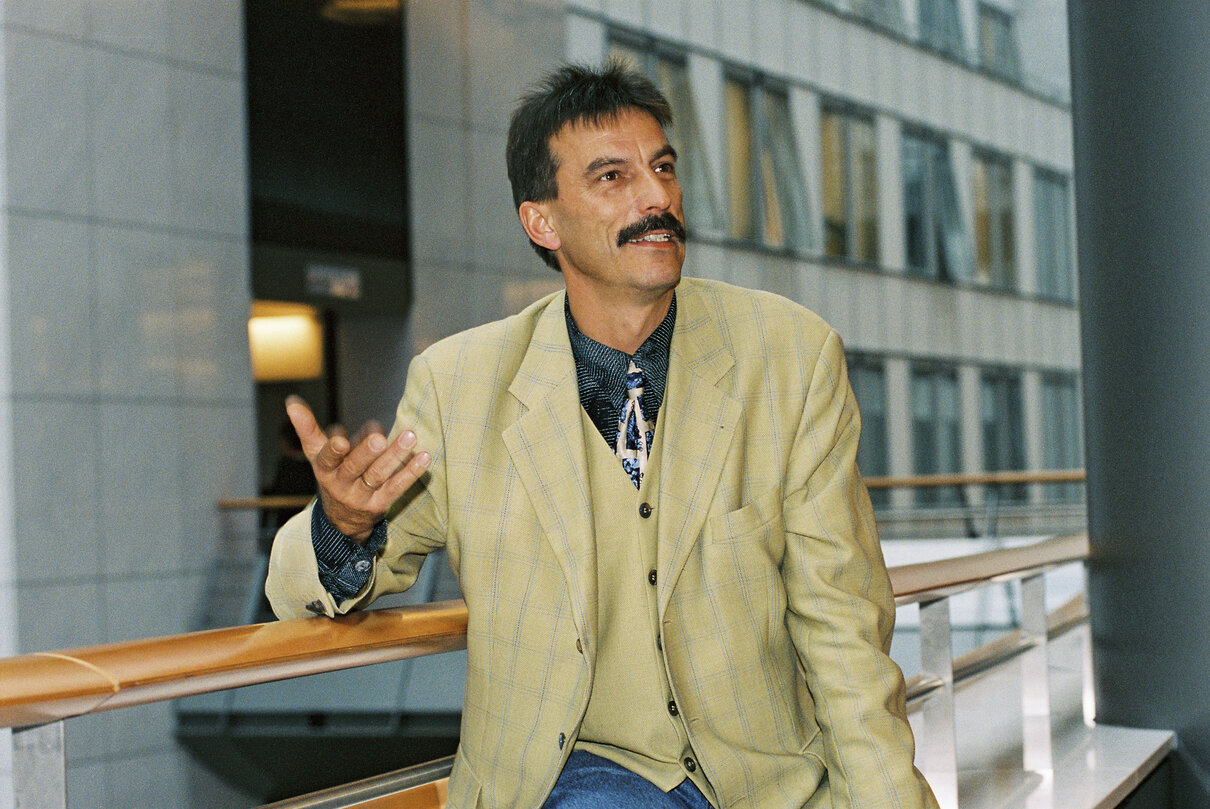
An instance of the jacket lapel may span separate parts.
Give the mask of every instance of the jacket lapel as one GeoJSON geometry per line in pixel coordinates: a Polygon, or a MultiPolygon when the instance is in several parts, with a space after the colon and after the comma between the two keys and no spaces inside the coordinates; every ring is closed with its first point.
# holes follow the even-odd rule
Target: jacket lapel
{"type": "Polygon", "coordinates": [[[724,341],[716,315],[689,278],[677,290],[677,321],[673,336],[665,400],[659,418],[663,422],[665,447],[659,475],[658,526],[659,543],[658,610],[662,618],[679,574],[700,534],[743,410],[739,402],[717,387],[719,381],[734,365],[734,356],[724,341]]]}
{"type": "Polygon", "coordinates": [[[565,323],[563,294],[554,295],[537,323],[524,357],[509,390],[526,410],[516,422],[503,431],[503,439],[542,528],[563,571],[571,598],[576,625],[587,639],[596,637],[597,572],[585,449],[576,372],[565,323]]]}

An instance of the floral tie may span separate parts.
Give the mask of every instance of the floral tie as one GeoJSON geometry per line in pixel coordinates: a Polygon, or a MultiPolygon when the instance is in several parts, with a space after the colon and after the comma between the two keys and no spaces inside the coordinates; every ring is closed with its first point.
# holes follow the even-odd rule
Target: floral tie
{"type": "Polygon", "coordinates": [[[627,392],[627,398],[619,420],[616,453],[635,486],[639,488],[646,470],[651,445],[654,435],[654,426],[645,419],[642,407],[642,397],[645,380],[643,372],[631,360],[625,381],[627,392]]]}

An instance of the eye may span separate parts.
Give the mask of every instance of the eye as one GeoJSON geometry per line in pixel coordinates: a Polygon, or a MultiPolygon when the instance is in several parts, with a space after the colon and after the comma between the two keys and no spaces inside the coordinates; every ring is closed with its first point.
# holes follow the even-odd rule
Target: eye
{"type": "Polygon", "coordinates": [[[656,165],[656,172],[675,174],[675,163],[672,161],[664,161],[656,165]]]}
{"type": "Polygon", "coordinates": [[[617,180],[620,176],[620,172],[617,170],[610,170],[601,175],[599,179],[611,182],[617,180]]]}

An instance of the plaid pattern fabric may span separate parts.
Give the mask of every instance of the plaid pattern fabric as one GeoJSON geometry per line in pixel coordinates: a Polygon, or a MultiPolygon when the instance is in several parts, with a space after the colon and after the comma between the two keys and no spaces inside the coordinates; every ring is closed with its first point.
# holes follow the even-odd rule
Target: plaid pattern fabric
{"type": "MultiPolygon", "coordinates": [[[[937,806],[923,778],[912,766],[913,744],[905,713],[902,675],[887,655],[894,607],[869,504],[854,463],[860,427],[838,336],[812,314],[780,297],[687,278],[678,288],[678,313],[661,416],[660,477],[652,502],[658,529],[657,600],[663,650],[678,707],[721,806],[766,809],[803,806],[912,809],[937,806]]],[[[596,561],[579,396],[560,292],[510,318],[453,336],[418,356],[410,370],[395,430],[411,426],[435,458],[424,481],[395,506],[370,581],[362,593],[338,604],[319,582],[306,512],[285,525],[274,545],[267,591],[279,616],[301,616],[313,602],[331,615],[412,585],[425,554],[444,545],[469,605],[468,664],[460,751],[450,781],[450,807],[539,807],[570,754],[592,683],[597,595],[596,561]]]]}

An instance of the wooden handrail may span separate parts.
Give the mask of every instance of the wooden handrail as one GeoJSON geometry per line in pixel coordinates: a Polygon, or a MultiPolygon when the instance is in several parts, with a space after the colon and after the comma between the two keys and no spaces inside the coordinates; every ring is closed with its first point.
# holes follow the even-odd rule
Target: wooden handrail
{"type": "Polygon", "coordinates": [[[310,495],[273,495],[238,498],[225,498],[217,501],[216,506],[219,510],[227,511],[234,510],[265,510],[295,508],[300,510],[306,507],[314,497],[310,495]]]}
{"type": "Polygon", "coordinates": [[[467,612],[461,600],[345,615],[335,620],[300,619],[213,630],[48,653],[37,653],[0,660],[0,727],[20,727],[102,711],[284,679],[465,648],[467,612]]]}
{"type": "Polygon", "coordinates": [[[874,489],[903,488],[920,488],[950,486],[1027,484],[1032,483],[1067,483],[1082,482],[1087,478],[1083,469],[1067,469],[1069,470],[1005,471],[964,474],[944,474],[901,476],[872,476],[863,478],[867,488],[874,489]]]}
{"type": "MultiPolygon", "coordinates": [[[[63,651],[32,654],[0,660],[0,727],[22,727],[74,716],[300,676],[465,648],[467,616],[464,602],[452,601],[349,614],[335,619],[308,618],[200,632],[63,651]]],[[[1048,540],[1025,547],[988,552],[955,559],[896,567],[889,570],[896,598],[904,603],[925,600],[981,582],[1010,578],[1025,572],[1087,557],[1086,534],[1048,540]]]]}
{"type": "Polygon", "coordinates": [[[995,550],[961,557],[898,566],[888,569],[897,605],[921,602],[955,594],[990,581],[1020,577],[1030,572],[1084,559],[1088,557],[1089,547],[1087,533],[1081,533],[1051,539],[1025,546],[995,550]]]}

